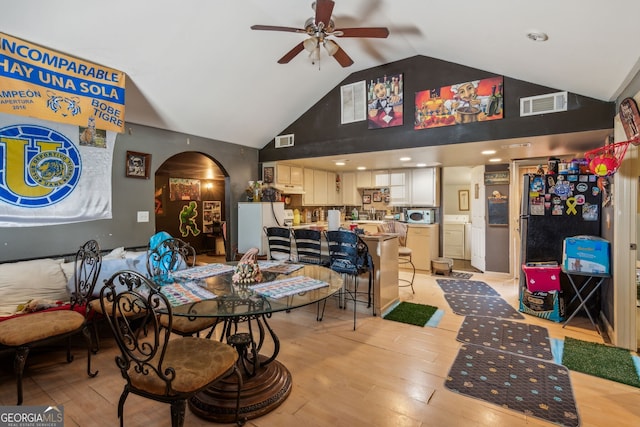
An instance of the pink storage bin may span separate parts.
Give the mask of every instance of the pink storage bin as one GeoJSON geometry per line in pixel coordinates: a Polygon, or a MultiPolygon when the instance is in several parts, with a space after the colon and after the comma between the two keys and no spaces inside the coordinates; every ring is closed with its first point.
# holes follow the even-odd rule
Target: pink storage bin
{"type": "Polygon", "coordinates": [[[546,265],[542,266],[534,266],[524,264],[522,269],[526,277],[526,283],[527,289],[531,292],[542,291],[546,292],[551,291],[561,291],[560,280],[561,266],[550,266],[546,265]]]}

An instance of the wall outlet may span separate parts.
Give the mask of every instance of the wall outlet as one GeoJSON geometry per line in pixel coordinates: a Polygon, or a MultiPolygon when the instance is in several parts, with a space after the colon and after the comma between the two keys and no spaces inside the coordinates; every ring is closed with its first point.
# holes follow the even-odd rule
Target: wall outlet
{"type": "Polygon", "coordinates": [[[137,222],[149,222],[149,211],[138,211],[137,214],[137,222]]]}

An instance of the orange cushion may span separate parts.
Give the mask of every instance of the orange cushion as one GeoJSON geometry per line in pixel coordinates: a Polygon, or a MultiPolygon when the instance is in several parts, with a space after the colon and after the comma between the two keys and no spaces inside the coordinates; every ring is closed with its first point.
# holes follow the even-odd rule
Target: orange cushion
{"type": "Polygon", "coordinates": [[[57,310],[37,312],[19,316],[0,322],[0,344],[11,347],[19,346],[79,330],[83,326],[85,319],[83,315],[75,311],[68,310],[57,310]]]}
{"type": "MultiPolygon", "coordinates": [[[[229,345],[218,341],[193,337],[171,339],[167,346],[164,362],[162,369],[172,367],[176,374],[172,384],[174,392],[183,393],[200,390],[213,382],[234,366],[238,356],[236,350],[229,345]]],[[[166,386],[165,382],[154,373],[150,372],[146,375],[136,372],[135,365],[131,365],[128,373],[133,387],[153,394],[164,395],[166,386]]]]}

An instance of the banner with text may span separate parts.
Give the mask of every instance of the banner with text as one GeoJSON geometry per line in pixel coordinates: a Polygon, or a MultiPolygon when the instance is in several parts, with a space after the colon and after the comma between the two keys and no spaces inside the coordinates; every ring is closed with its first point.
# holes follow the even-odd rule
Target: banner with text
{"type": "Polygon", "coordinates": [[[111,181],[113,152],[117,133],[110,131],[84,129],[76,126],[11,115],[0,114],[0,227],[16,227],[39,226],[107,219],[112,218],[111,181]]]}
{"type": "Polygon", "coordinates": [[[125,120],[125,76],[123,72],[82,60],[5,34],[0,32],[0,113],[4,113],[38,118],[50,121],[118,132],[123,132],[125,120]]]}

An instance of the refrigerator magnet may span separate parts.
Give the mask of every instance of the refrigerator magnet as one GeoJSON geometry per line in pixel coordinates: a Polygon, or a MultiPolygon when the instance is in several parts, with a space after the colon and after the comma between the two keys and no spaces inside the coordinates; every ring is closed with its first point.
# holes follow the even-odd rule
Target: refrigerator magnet
{"type": "Polygon", "coordinates": [[[588,221],[597,221],[598,219],[598,206],[597,204],[593,204],[585,203],[582,208],[582,214],[583,220],[588,221]]]}
{"type": "Polygon", "coordinates": [[[584,195],[583,194],[579,194],[574,197],[577,206],[578,205],[584,205],[586,201],[586,199],[584,195]]]}
{"type": "Polygon", "coordinates": [[[586,183],[582,182],[580,184],[579,182],[576,186],[577,191],[583,193],[588,190],[588,186],[586,183]]]}

